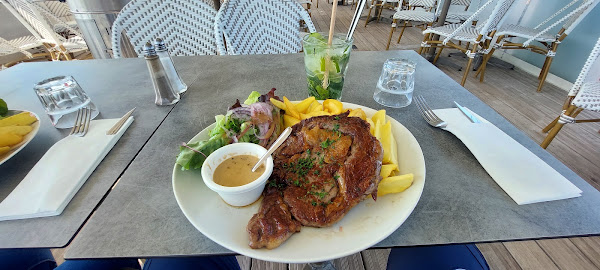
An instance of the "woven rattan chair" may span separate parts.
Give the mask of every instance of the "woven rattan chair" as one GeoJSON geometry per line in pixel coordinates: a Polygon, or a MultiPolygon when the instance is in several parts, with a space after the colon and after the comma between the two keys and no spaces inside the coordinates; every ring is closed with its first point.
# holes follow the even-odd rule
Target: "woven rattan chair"
{"type": "Polygon", "coordinates": [[[480,7],[471,17],[461,24],[453,24],[429,28],[424,31],[425,37],[420,49],[419,54],[429,49],[433,44],[439,49],[434,59],[434,63],[436,62],[444,48],[450,48],[457,49],[466,54],[469,59],[460,85],[464,86],[474,58],[477,52],[485,56],[489,51],[489,40],[493,37],[497,27],[501,25],[504,20],[505,16],[515,0],[490,0],[480,7]],[[490,8],[493,8],[486,21],[474,27],[473,23],[478,17],[490,8]],[[466,42],[467,46],[463,47],[459,44],[453,42],[452,40],[462,42],[466,42]],[[436,34],[443,38],[443,41],[434,40],[433,37],[436,34]]]}
{"type": "Polygon", "coordinates": [[[480,75],[480,81],[483,82],[487,62],[491,57],[495,49],[523,49],[546,56],[545,61],[538,78],[539,80],[537,91],[541,91],[550,68],[554,56],[556,55],[557,47],[593,8],[597,5],[600,0],[574,0],[538,25],[533,28],[520,25],[506,24],[499,28],[494,37],[496,41],[493,45],[492,49],[489,54],[485,57],[475,76],[480,75]],[[508,41],[508,38],[519,37],[527,40],[522,43],[508,41]],[[556,32],[557,26],[562,24],[562,28],[556,32]],[[532,45],[533,41],[543,46],[532,45]]]}
{"type": "Polygon", "coordinates": [[[213,7],[198,0],[132,0],[120,12],[112,27],[112,36],[111,40],[114,58],[122,58],[121,40],[124,31],[139,57],[143,57],[143,47],[145,43],[152,42],[157,38],[163,38],[171,55],[179,56],[202,55],[217,55],[217,50],[213,28],[217,11],[213,7]]]}
{"type": "Polygon", "coordinates": [[[541,148],[547,148],[550,143],[565,124],[573,123],[592,122],[600,122],[600,119],[590,119],[574,120],[583,110],[600,112],[600,37],[592,50],[579,75],[572,87],[564,104],[562,110],[562,114],[541,131],[545,132],[549,132],[547,136],[541,144],[541,148]]]}
{"type": "Polygon", "coordinates": [[[32,34],[38,41],[46,46],[50,53],[53,60],[72,60],[72,53],[83,50],[87,50],[87,46],[80,33],[75,29],[62,22],[45,7],[45,6],[31,0],[2,0],[1,2],[32,34]],[[73,32],[71,36],[64,37],[54,31],[55,25],[59,25],[73,32]]]}
{"type": "Polygon", "coordinates": [[[18,58],[9,62],[4,63],[0,63],[0,70],[7,68],[16,64],[20,62],[37,59],[41,57],[49,58],[50,54],[47,52],[30,52],[29,50],[44,46],[36,37],[32,36],[24,36],[19,38],[8,40],[0,37],[0,57],[8,56],[14,54],[22,54],[22,57],[18,58]]]}
{"type": "Polygon", "coordinates": [[[301,20],[311,33],[316,30],[308,14],[297,1],[275,0],[231,0],[224,2],[217,14],[214,31],[217,38],[217,45],[220,55],[270,54],[291,53],[301,52],[302,47],[300,34],[301,20]]]}
{"type": "MultiPolygon", "coordinates": [[[[427,26],[431,26],[437,19],[441,12],[441,8],[443,5],[444,0],[437,1],[437,6],[435,4],[436,0],[408,0],[409,8],[405,10],[398,10],[393,16],[393,20],[390,33],[386,47],[387,51],[389,48],[393,34],[397,26],[397,21],[403,21],[400,34],[396,42],[399,43],[402,37],[406,27],[411,27],[416,25],[412,23],[417,21],[417,25],[424,24],[427,26]],[[421,7],[424,9],[414,9],[417,7],[421,7]],[[435,6],[435,10],[433,10],[434,6],[435,6]]],[[[449,12],[447,15],[447,20],[458,21],[464,21],[469,18],[472,13],[467,11],[471,0],[450,0],[452,5],[459,6],[463,6],[464,10],[461,9],[461,12],[449,12]]]]}

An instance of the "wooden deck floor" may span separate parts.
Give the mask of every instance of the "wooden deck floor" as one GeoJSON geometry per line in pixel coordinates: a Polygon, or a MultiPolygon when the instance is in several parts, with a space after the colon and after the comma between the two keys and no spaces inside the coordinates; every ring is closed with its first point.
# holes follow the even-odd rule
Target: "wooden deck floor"
{"type": "MultiPolygon", "coordinates": [[[[527,134],[539,144],[545,136],[540,130],[556,116],[557,117],[567,92],[547,83],[542,93],[536,93],[537,78],[522,71],[490,67],[486,75],[486,81],[482,83],[470,76],[465,86],[471,92],[502,115],[518,128],[527,134]]],[[[575,237],[571,238],[477,244],[492,269],[600,269],[600,237],[575,237]]],[[[600,187],[600,123],[566,125],[547,150],[599,190],[600,187]]],[[[356,50],[367,51],[379,51],[385,49],[390,30],[390,21],[372,22],[364,28],[365,19],[361,19],[354,35],[356,50]]],[[[369,250],[356,254],[333,261],[339,269],[385,269],[389,250],[369,250]]],[[[394,34],[391,50],[406,49],[417,49],[423,37],[419,28],[407,28],[400,44],[396,44],[398,32],[394,34]]],[[[313,22],[318,31],[328,31],[331,11],[331,5],[321,0],[317,9],[314,4],[311,9],[313,22]]],[[[303,265],[270,263],[238,256],[242,269],[301,269],[303,265]]],[[[466,61],[460,57],[442,57],[437,66],[456,81],[461,80],[462,72],[455,67],[465,65],[466,61]]],[[[348,6],[339,6],[336,22],[336,32],[343,33],[347,32],[354,11],[348,6]]],[[[598,114],[586,112],[581,114],[581,118],[593,117],[598,118],[598,114]]],[[[384,11],[384,16],[392,14],[388,11],[384,11]]]]}

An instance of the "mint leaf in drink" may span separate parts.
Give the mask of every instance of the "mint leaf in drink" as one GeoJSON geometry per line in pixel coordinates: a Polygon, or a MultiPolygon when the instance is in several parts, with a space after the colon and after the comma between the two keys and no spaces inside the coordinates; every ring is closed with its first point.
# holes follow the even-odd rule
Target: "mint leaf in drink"
{"type": "Polygon", "coordinates": [[[4,116],[8,113],[8,109],[7,104],[3,99],[0,99],[0,116],[4,116]]]}

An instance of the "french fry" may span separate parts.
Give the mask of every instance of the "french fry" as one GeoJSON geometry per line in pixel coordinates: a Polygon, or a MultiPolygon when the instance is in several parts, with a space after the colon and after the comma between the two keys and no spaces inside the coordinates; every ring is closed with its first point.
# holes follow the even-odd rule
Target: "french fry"
{"type": "Polygon", "coordinates": [[[5,133],[1,134],[0,135],[0,147],[11,146],[20,143],[22,140],[22,136],[17,135],[15,134],[9,133],[3,134],[5,133]]]}
{"type": "Polygon", "coordinates": [[[315,111],[307,114],[301,114],[301,118],[302,120],[316,116],[329,115],[331,115],[330,114],[324,111],[315,111]]]}
{"type": "Polygon", "coordinates": [[[307,110],[312,103],[312,102],[316,100],[315,97],[311,96],[312,97],[309,97],[295,105],[296,110],[300,113],[307,113],[307,110]]]}
{"type": "Polygon", "coordinates": [[[270,102],[276,107],[282,110],[286,110],[287,109],[285,104],[282,102],[273,98],[270,98],[270,102]]]}
{"type": "Polygon", "coordinates": [[[411,173],[402,175],[389,177],[382,179],[378,186],[378,196],[383,196],[387,194],[393,193],[397,193],[401,192],[405,190],[412,185],[415,176],[411,173]]]}
{"type": "Polygon", "coordinates": [[[300,122],[300,120],[296,118],[286,114],[284,114],[283,117],[284,126],[285,128],[290,127],[299,122],[300,122]]]}
{"type": "Polygon", "coordinates": [[[7,126],[5,127],[0,127],[0,134],[6,133],[10,133],[18,135],[23,136],[27,134],[32,131],[33,128],[30,126],[7,126]]]}
{"type": "MultiPolygon", "coordinates": [[[[381,125],[380,130],[380,134],[379,132],[380,137],[378,137],[382,145],[383,151],[384,149],[383,159],[383,163],[386,164],[393,163],[397,164],[397,161],[392,160],[392,143],[391,124],[389,121],[385,124],[381,125]]],[[[382,123],[378,121],[377,123],[382,123]]]]}
{"type": "Polygon", "coordinates": [[[377,123],[377,121],[381,121],[382,125],[383,124],[385,123],[386,115],[386,111],[384,110],[380,110],[375,113],[371,119],[372,119],[374,123],[377,123]]]}
{"type": "Polygon", "coordinates": [[[398,166],[395,164],[387,164],[382,166],[380,174],[381,177],[384,178],[391,176],[393,172],[398,170],[398,166]]]}
{"type": "Polygon", "coordinates": [[[1,156],[6,153],[10,151],[10,147],[6,146],[2,147],[0,147],[0,156],[1,156]]]}
{"type": "Polygon", "coordinates": [[[324,111],[323,105],[320,104],[315,106],[309,111],[311,112],[324,111]]]}
{"type": "Polygon", "coordinates": [[[286,106],[286,114],[288,114],[293,117],[297,119],[300,119],[300,115],[293,104],[284,96],[283,98],[286,106]]]}
{"type": "Polygon", "coordinates": [[[375,123],[371,120],[373,119],[367,118],[366,117],[366,121],[369,123],[370,127],[370,131],[371,135],[375,136],[375,123]]]}
{"type": "Polygon", "coordinates": [[[321,109],[322,107],[322,106],[318,101],[314,100],[309,106],[307,110],[308,113],[312,112],[315,107],[321,105],[321,109]]]}
{"type": "Polygon", "coordinates": [[[12,126],[15,125],[22,126],[29,125],[37,121],[37,118],[32,114],[28,112],[22,112],[22,113],[15,115],[2,119],[0,119],[0,127],[12,126]]]}
{"type": "Polygon", "coordinates": [[[358,108],[359,109],[354,109],[350,111],[349,116],[350,117],[358,117],[363,120],[367,120],[365,119],[367,118],[365,113],[362,109],[358,108]]]}
{"type": "Polygon", "coordinates": [[[343,108],[343,104],[339,101],[334,99],[326,99],[323,103],[324,110],[329,112],[334,115],[342,113],[343,108]]]}
{"type": "Polygon", "coordinates": [[[395,136],[391,136],[391,149],[390,156],[391,162],[389,163],[398,164],[398,150],[397,143],[394,137],[395,136]]]}

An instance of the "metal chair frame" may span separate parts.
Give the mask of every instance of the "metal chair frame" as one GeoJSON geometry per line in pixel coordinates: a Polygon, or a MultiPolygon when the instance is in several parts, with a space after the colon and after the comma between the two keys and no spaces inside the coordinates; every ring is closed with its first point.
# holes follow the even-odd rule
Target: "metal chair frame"
{"type": "Polygon", "coordinates": [[[444,48],[456,49],[466,54],[469,59],[460,84],[464,86],[474,58],[478,53],[485,55],[489,53],[492,39],[498,27],[502,25],[510,8],[511,8],[515,0],[490,0],[480,7],[472,16],[459,26],[455,25],[448,25],[426,29],[423,33],[425,34],[419,53],[427,52],[430,47],[434,46],[439,49],[433,61],[434,65],[441,54],[444,48]],[[491,7],[494,3],[493,9],[488,19],[480,25],[474,25],[475,21],[480,14],[489,7],[491,7]],[[455,40],[462,42],[467,42],[466,47],[462,47],[462,45],[450,41],[455,40]],[[437,34],[444,38],[442,41],[432,39],[437,34]],[[448,33],[451,29],[452,33],[448,33]]]}
{"type": "Polygon", "coordinates": [[[594,46],[579,75],[572,87],[562,108],[562,113],[541,131],[548,134],[541,144],[542,148],[546,149],[565,124],[578,123],[600,122],[600,119],[575,119],[583,110],[587,110],[600,112],[600,41],[600,37],[594,46]],[[590,73],[593,69],[593,74],[590,73]]]}
{"type": "Polygon", "coordinates": [[[501,28],[495,33],[495,41],[490,52],[484,57],[481,65],[478,69],[475,77],[480,76],[480,82],[483,82],[487,65],[487,63],[496,49],[522,49],[546,56],[545,61],[538,77],[539,83],[538,82],[537,92],[541,92],[557,49],[559,45],[568,35],[600,1],[599,0],[574,0],[538,25],[534,28],[529,28],[522,26],[509,25],[501,28]],[[552,24],[548,25],[552,20],[575,4],[581,1],[583,1],[580,6],[570,12],[552,24]],[[516,28],[517,27],[530,31],[536,35],[528,35],[516,33],[509,28],[516,28]],[[525,42],[521,43],[507,41],[508,38],[519,37],[528,38],[525,42]],[[549,32],[561,23],[565,23],[556,34],[549,38],[549,32]],[[539,42],[542,46],[530,44],[535,41],[539,42]]]}

